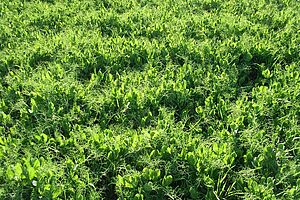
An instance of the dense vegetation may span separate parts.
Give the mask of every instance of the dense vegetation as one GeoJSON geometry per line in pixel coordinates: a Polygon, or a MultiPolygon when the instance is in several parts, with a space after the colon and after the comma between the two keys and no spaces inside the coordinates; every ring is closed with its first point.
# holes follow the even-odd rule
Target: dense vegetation
{"type": "Polygon", "coordinates": [[[296,0],[86,0],[45,0],[41,1],[27,0],[0,0],[0,199],[220,199],[300,199],[300,3],[296,0]]]}

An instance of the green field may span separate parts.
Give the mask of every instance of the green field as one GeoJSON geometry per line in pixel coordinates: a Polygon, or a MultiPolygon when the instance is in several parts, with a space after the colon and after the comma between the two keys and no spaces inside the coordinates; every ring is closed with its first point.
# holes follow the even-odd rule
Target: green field
{"type": "Polygon", "coordinates": [[[123,199],[131,200],[154,199],[210,199],[214,200],[231,199],[283,200],[300,199],[300,0],[43,0],[0,0],[0,199],[62,199],[66,200],[123,199]]]}

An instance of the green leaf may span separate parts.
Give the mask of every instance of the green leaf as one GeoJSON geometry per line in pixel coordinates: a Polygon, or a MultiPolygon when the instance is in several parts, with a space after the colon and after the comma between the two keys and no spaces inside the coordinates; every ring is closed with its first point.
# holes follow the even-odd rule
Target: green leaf
{"type": "Polygon", "coordinates": [[[172,175],[167,175],[169,176],[165,176],[163,179],[162,184],[164,186],[168,186],[172,183],[173,179],[172,175]]]}
{"type": "Polygon", "coordinates": [[[34,168],[33,167],[29,167],[27,168],[28,176],[29,180],[31,180],[36,176],[36,172],[34,168]]]}
{"type": "Polygon", "coordinates": [[[22,165],[19,163],[18,162],[15,166],[15,174],[17,177],[21,177],[22,173],[22,165]]]}
{"type": "Polygon", "coordinates": [[[159,169],[156,169],[154,170],[151,169],[149,170],[150,180],[155,180],[159,179],[161,173],[159,169]]]}
{"type": "Polygon", "coordinates": [[[194,199],[198,199],[199,197],[199,193],[195,187],[190,187],[189,191],[190,193],[191,198],[194,199]]]}
{"type": "MultiPolygon", "coordinates": [[[[3,145],[4,145],[4,142],[2,138],[0,136],[0,144],[3,145]]],[[[1,126],[0,129],[2,128],[1,126]]],[[[1,130],[0,132],[1,134],[1,130]]]]}
{"type": "Polygon", "coordinates": [[[196,161],[196,158],[193,152],[188,152],[187,157],[187,159],[190,165],[195,165],[196,161]]]}
{"type": "Polygon", "coordinates": [[[119,187],[123,187],[125,185],[125,181],[123,177],[119,175],[118,174],[117,179],[116,186],[119,187]]]}
{"type": "Polygon", "coordinates": [[[36,169],[38,169],[40,166],[40,161],[38,159],[34,161],[33,167],[36,169]]]}
{"type": "Polygon", "coordinates": [[[142,194],[137,194],[134,196],[134,200],[143,200],[144,199],[144,195],[142,194]]]}
{"type": "Polygon", "coordinates": [[[205,175],[204,178],[204,182],[207,187],[214,187],[214,180],[210,178],[210,177],[205,175]]]}
{"type": "Polygon", "coordinates": [[[42,139],[43,137],[43,142],[46,143],[47,143],[48,137],[46,134],[41,134],[42,139]]]}
{"type": "Polygon", "coordinates": [[[266,78],[270,78],[271,77],[271,73],[269,69],[264,69],[266,70],[262,71],[262,75],[266,78]]]}
{"type": "Polygon", "coordinates": [[[14,173],[12,169],[10,168],[12,167],[8,167],[6,171],[6,175],[9,180],[12,180],[14,177],[14,173]]]}
{"type": "Polygon", "coordinates": [[[51,189],[51,185],[50,184],[46,184],[45,186],[44,184],[44,190],[46,191],[50,191],[51,189]]]}
{"type": "Polygon", "coordinates": [[[52,196],[53,200],[54,199],[58,197],[63,191],[62,187],[58,187],[53,191],[52,196]]]}
{"type": "Polygon", "coordinates": [[[201,114],[203,113],[203,108],[200,106],[199,105],[196,109],[196,113],[200,115],[201,114]]]}
{"type": "Polygon", "coordinates": [[[149,183],[144,184],[143,189],[147,192],[149,192],[153,190],[153,183],[151,182],[147,182],[149,183]]]}
{"type": "Polygon", "coordinates": [[[134,188],[133,184],[129,183],[131,182],[125,181],[125,188],[134,188]]]}

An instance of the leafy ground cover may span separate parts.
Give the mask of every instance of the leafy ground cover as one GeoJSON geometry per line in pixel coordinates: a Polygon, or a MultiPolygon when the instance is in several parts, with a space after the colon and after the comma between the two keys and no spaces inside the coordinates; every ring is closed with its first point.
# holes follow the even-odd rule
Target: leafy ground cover
{"type": "Polygon", "coordinates": [[[300,199],[300,32],[300,3],[296,0],[129,0],[47,0],[1,0],[0,6],[0,199],[220,199],[300,199]]]}

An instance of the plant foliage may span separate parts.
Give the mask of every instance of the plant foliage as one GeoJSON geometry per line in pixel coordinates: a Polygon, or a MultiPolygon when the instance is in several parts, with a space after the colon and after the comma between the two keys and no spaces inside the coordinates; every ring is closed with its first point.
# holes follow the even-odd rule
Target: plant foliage
{"type": "Polygon", "coordinates": [[[0,199],[222,199],[300,199],[300,11],[300,2],[295,0],[128,0],[0,0],[0,199]]]}

